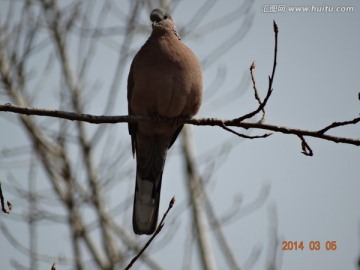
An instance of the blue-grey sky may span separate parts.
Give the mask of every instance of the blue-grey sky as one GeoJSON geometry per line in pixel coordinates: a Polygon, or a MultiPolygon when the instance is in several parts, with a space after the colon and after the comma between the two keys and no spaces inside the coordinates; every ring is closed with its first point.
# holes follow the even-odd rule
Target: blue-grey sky
{"type": "MultiPolygon", "coordinates": [[[[224,232],[239,264],[244,266],[254,248],[261,249],[260,257],[251,269],[258,270],[265,269],[269,247],[270,211],[275,208],[277,215],[277,230],[280,240],[304,242],[304,250],[282,251],[282,269],[346,269],[355,270],[360,251],[360,165],[360,149],[354,146],[334,143],[317,139],[307,139],[314,152],[313,158],[301,155],[301,143],[296,136],[275,134],[265,139],[249,140],[241,139],[216,127],[193,127],[193,129],[196,152],[199,156],[200,172],[206,175],[210,163],[205,163],[204,156],[210,153],[215,161],[210,167],[213,171],[208,179],[207,192],[216,212],[220,216],[230,208],[236,198],[241,197],[245,206],[255,200],[263,186],[270,185],[270,192],[266,201],[257,211],[224,226],[224,232]],[[309,251],[308,246],[310,241],[321,241],[321,251],[309,251]],[[337,241],[336,251],[326,251],[325,246],[326,241],[337,241]],[[224,156],[219,153],[219,147],[225,143],[231,152],[224,156]]],[[[358,26],[360,17],[360,3],[355,1],[256,1],[250,11],[253,17],[250,28],[242,40],[223,53],[215,62],[204,71],[204,103],[199,113],[202,117],[234,118],[248,112],[256,107],[251,86],[240,81],[249,79],[248,70],[252,62],[256,61],[255,79],[262,98],[266,92],[273,59],[274,37],[272,25],[273,19],[277,22],[279,29],[278,64],[273,87],[274,91],[267,105],[267,123],[304,129],[317,130],[333,122],[353,119],[360,114],[360,102],[357,97],[360,90],[360,30],[358,26]],[[353,12],[289,12],[293,6],[312,7],[353,7],[353,12]],[[208,92],[219,69],[225,70],[226,78],[213,95],[208,92]],[[285,9],[276,12],[268,4],[285,9]]],[[[181,269],[184,259],[184,248],[187,232],[191,229],[188,218],[190,209],[180,212],[187,198],[183,177],[183,167],[178,142],[171,151],[164,171],[160,213],[164,212],[171,197],[175,195],[177,199],[174,210],[168,216],[166,225],[178,226],[177,234],[166,240],[171,242],[164,249],[158,249],[155,242],[148,253],[166,269],[181,269]]],[[[227,26],[203,36],[200,30],[209,22],[239,7],[237,0],[229,0],[216,4],[199,26],[183,39],[203,62],[210,59],[209,54],[224,40],[232,35],[238,35],[238,29],[243,21],[238,19],[227,26]]],[[[88,113],[102,113],[104,105],[101,89],[108,89],[115,64],[115,51],[110,46],[91,68],[94,76],[89,84],[97,82],[98,89],[88,113]]],[[[1,125],[5,127],[0,135],[2,148],[25,144],[24,137],[16,127],[1,116],[1,125]]],[[[172,15],[179,29],[185,27],[194,13],[194,1],[180,1],[172,15]]],[[[8,265],[10,257],[26,265],[27,259],[17,253],[0,234],[0,269],[13,269],[8,265]]],[[[65,230],[58,237],[56,243],[43,240],[40,250],[55,258],[68,252],[64,245],[70,238],[65,230]]],[[[126,86],[127,68],[117,97],[115,114],[127,114],[126,97],[126,86]]],[[[332,130],[333,135],[356,138],[360,138],[360,125],[332,130]]],[[[43,91],[35,106],[51,108],[55,94],[43,91]]],[[[126,139],[130,143],[125,125],[118,126],[114,140],[126,139]]],[[[141,33],[134,37],[135,50],[145,42],[148,34],[141,33]]],[[[227,268],[219,250],[213,242],[219,269],[227,268]]],[[[199,269],[196,247],[192,245],[192,269],[199,269]]],[[[127,222],[130,229],[131,211],[127,211],[124,215],[119,215],[117,222],[127,222]]],[[[143,12],[141,22],[150,26],[147,13],[143,12]]],[[[1,167],[0,178],[6,178],[9,170],[1,167]]],[[[3,218],[8,226],[16,227],[19,223],[3,218]]],[[[112,193],[108,200],[115,206],[118,198],[112,193]]],[[[133,182],[125,187],[127,193],[133,191],[133,182]]],[[[130,145],[124,145],[124,151],[131,155],[130,145]]],[[[50,226],[43,230],[55,237],[51,232],[54,228],[50,226]]],[[[138,262],[133,269],[147,269],[138,262]]],[[[26,236],[25,228],[17,234],[26,236]]],[[[21,213],[15,205],[14,212],[21,213]]],[[[281,253],[281,242],[277,247],[281,253]]],[[[131,164],[135,170],[135,160],[131,164]]]]}

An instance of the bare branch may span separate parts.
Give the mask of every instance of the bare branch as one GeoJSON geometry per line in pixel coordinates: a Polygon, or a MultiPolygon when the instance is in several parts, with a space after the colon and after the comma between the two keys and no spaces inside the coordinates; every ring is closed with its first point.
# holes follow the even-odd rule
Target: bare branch
{"type": "MultiPolygon", "coordinates": [[[[259,96],[258,92],[254,75],[255,65],[255,61],[254,61],[251,66],[250,69],[251,78],[253,85],[254,94],[255,98],[258,102],[261,107],[261,105],[262,103],[259,96]]],[[[262,108],[263,115],[259,122],[262,123],[265,121],[266,114],[265,112],[265,108],[262,108]]]]}
{"type": "Polygon", "coordinates": [[[224,129],[242,138],[250,139],[263,138],[269,137],[269,136],[273,134],[271,133],[266,133],[262,135],[258,135],[252,136],[239,133],[229,128],[224,125],[222,126],[220,126],[224,129]]]}
{"type": "Polygon", "coordinates": [[[206,202],[206,206],[207,214],[208,214],[211,221],[211,225],[213,226],[216,237],[217,238],[220,249],[230,269],[239,270],[241,270],[241,268],[238,264],[235,256],[225,236],[221,222],[219,220],[216,215],[210,200],[209,200],[204,184],[203,186],[203,181],[199,181],[202,186],[204,197],[206,202]]]}
{"type": "Polygon", "coordinates": [[[302,143],[301,144],[303,152],[302,153],[307,156],[313,156],[313,152],[311,148],[304,138],[304,137],[300,135],[297,137],[299,137],[302,143]]]}
{"type": "Polygon", "coordinates": [[[205,211],[203,210],[206,204],[205,199],[205,194],[201,185],[201,180],[197,169],[194,148],[192,142],[191,134],[189,126],[182,129],[182,149],[184,157],[187,182],[187,187],[192,210],[192,217],[196,233],[196,240],[203,268],[209,270],[216,269],[216,263],[213,250],[212,251],[208,225],[208,220],[205,211]]]}
{"type": "Polygon", "coordinates": [[[339,127],[353,124],[357,124],[360,120],[360,117],[359,117],[352,119],[352,120],[340,122],[334,122],[328,126],[316,132],[323,134],[331,129],[339,127]]]}
{"type": "MultiPolygon", "coordinates": [[[[261,111],[263,111],[271,94],[273,90],[272,88],[273,84],[274,77],[276,69],[277,61],[278,41],[278,29],[277,25],[275,21],[273,21],[273,23],[275,38],[274,55],[273,66],[271,75],[269,76],[269,80],[267,93],[263,101],[264,102],[259,102],[259,105],[257,109],[250,113],[238,118],[237,121],[241,122],[242,121],[246,119],[248,119],[254,116],[261,111]]],[[[253,80],[253,85],[255,92],[255,98],[257,93],[255,82],[254,78],[253,80]]],[[[252,65],[250,69],[251,75],[252,75],[253,70],[252,65]]],[[[258,96],[257,100],[261,100],[258,96]]]]}
{"type": "MultiPolygon", "coordinates": [[[[312,137],[329,141],[360,146],[360,138],[356,139],[327,135],[322,132],[322,129],[314,131],[267,124],[246,122],[238,122],[241,117],[230,120],[225,120],[213,118],[184,118],[182,123],[200,126],[218,126],[227,130],[227,129],[223,127],[238,127],[246,129],[258,129],[299,136],[306,137],[312,137]]],[[[80,114],[72,112],[25,107],[18,106],[6,103],[8,104],[0,105],[0,111],[5,111],[28,115],[33,115],[55,117],[75,121],[81,121],[96,124],[109,124],[133,122],[154,122],[155,120],[149,117],[133,116],[100,116],[88,114],[80,114]]],[[[337,122],[329,125],[331,128],[356,124],[360,122],[360,116],[350,121],[337,122]]],[[[269,136],[271,134],[265,134],[257,137],[252,136],[248,136],[248,138],[261,138],[269,136]]],[[[246,138],[246,137],[232,131],[228,130],[229,131],[239,136],[246,138]]],[[[169,121],[165,119],[162,121],[169,121]]]]}
{"type": "Polygon", "coordinates": [[[127,266],[125,269],[126,270],[130,269],[132,266],[139,258],[142,254],[148,247],[154,239],[160,232],[162,229],[163,228],[165,219],[168,213],[173,206],[175,202],[175,197],[171,197],[173,198],[170,200],[168,208],[164,214],[156,230],[149,240],[148,240],[144,246],[139,252],[131,261],[127,266]]]}
{"type": "Polygon", "coordinates": [[[253,71],[255,70],[256,64],[255,66],[255,61],[251,64],[250,68],[251,80],[252,78],[254,92],[255,98],[259,103],[260,105],[261,103],[261,101],[259,96],[258,93],[255,80],[254,76],[254,72],[253,71]]]}
{"type": "Polygon", "coordinates": [[[9,214],[12,208],[12,206],[10,202],[8,200],[7,202],[8,210],[6,209],[5,204],[4,198],[1,186],[1,182],[0,184],[0,198],[2,211],[7,214],[9,214]]]}
{"type": "Polygon", "coordinates": [[[280,238],[278,232],[278,221],[276,205],[271,203],[268,209],[269,223],[268,235],[269,233],[269,245],[265,268],[267,270],[276,270],[281,269],[282,259],[282,253],[280,249],[280,242],[281,244],[280,238]]]}

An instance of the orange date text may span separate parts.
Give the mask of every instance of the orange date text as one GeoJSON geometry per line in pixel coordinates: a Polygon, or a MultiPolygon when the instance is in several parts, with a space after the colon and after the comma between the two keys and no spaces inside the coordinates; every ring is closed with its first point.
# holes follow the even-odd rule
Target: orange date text
{"type": "Polygon", "coordinates": [[[334,251],[337,249],[337,245],[336,241],[327,241],[323,242],[319,241],[311,241],[307,242],[301,241],[282,241],[282,250],[286,251],[299,250],[303,250],[318,251],[323,249],[329,251],[334,251]]]}

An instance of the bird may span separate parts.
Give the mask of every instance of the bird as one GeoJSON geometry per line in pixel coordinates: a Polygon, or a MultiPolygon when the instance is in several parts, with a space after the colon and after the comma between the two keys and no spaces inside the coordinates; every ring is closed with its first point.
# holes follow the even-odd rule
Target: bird
{"type": "Polygon", "coordinates": [[[131,138],[132,152],[136,159],[136,175],[133,212],[133,230],[135,234],[153,234],[156,230],[159,211],[160,196],[163,172],[168,150],[174,143],[184,125],[179,119],[191,117],[197,113],[201,105],[203,84],[202,73],[202,68],[199,60],[189,47],[182,42],[174,22],[169,12],[162,8],[156,8],[149,14],[152,25],[152,31],[150,36],[134,57],[130,67],[127,85],[128,114],[133,116],[152,117],[153,122],[145,122],[129,123],[128,128],[131,138]]]}

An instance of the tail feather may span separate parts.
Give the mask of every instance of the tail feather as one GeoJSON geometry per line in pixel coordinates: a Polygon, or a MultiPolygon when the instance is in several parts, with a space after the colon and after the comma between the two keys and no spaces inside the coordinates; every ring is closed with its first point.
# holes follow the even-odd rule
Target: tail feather
{"type": "Polygon", "coordinates": [[[136,183],[135,190],[133,214],[133,229],[136,234],[151,234],[155,231],[157,224],[159,208],[162,176],[168,146],[162,142],[159,138],[153,137],[152,138],[146,137],[146,143],[139,142],[136,155],[137,161],[136,183]]]}
{"type": "Polygon", "coordinates": [[[160,197],[160,190],[154,192],[154,185],[151,181],[139,179],[137,178],[137,182],[135,192],[134,202],[133,217],[133,229],[136,234],[151,234],[156,230],[159,209],[160,197]]]}

